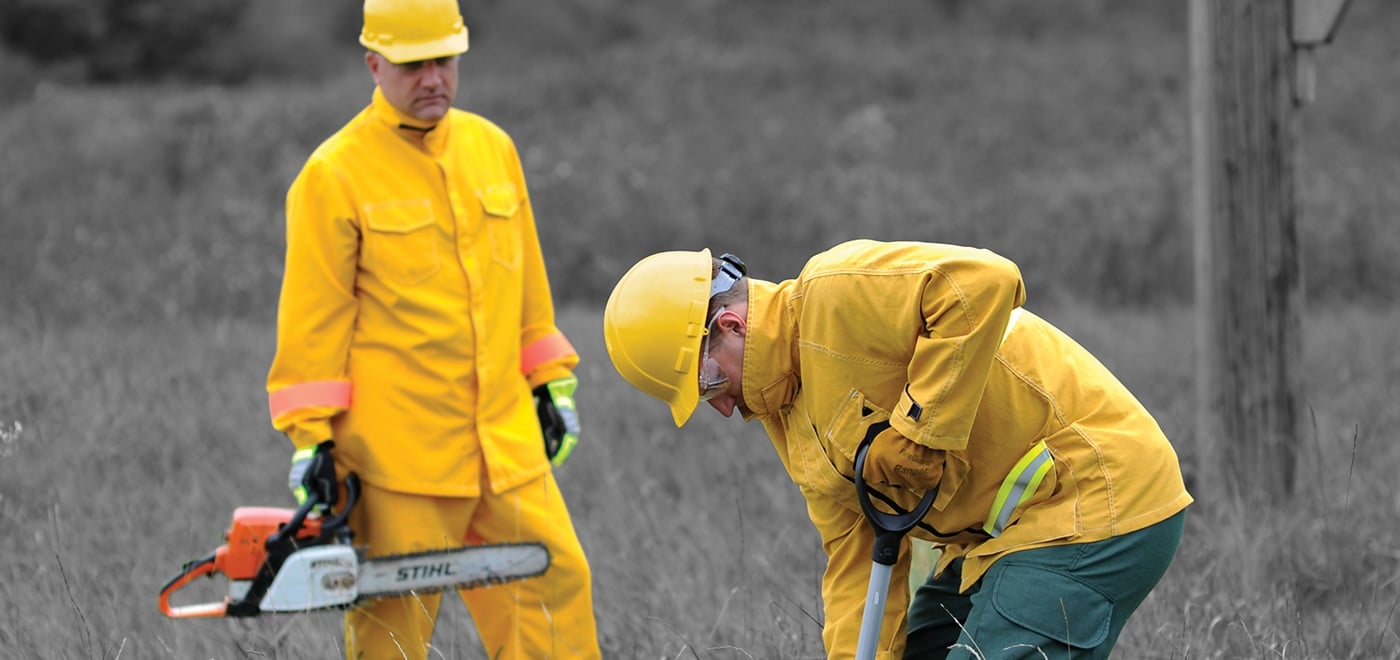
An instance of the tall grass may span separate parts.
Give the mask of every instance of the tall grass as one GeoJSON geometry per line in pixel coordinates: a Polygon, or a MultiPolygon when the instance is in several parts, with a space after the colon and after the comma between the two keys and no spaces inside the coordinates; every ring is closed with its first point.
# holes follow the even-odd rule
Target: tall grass
{"type": "MultiPolygon", "coordinates": [[[[164,326],[56,327],[36,318],[0,327],[0,526],[0,576],[7,586],[0,604],[0,658],[323,658],[336,656],[341,630],[336,613],[267,616],[254,620],[169,621],[156,608],[156,590],[184,561],[214,549],[235,505],[289,505],[284,478],[290,446],[268,428],[261,387],[272,344],[270,324],[233,320],[164,326]]],[[[702,411],[683,431],[674,430],[665,407],[628,387],[607,364],[596,310],[568,306],[560,320],[584,357],[579,398],[585,430],[582,448],[557,473],[593,568],[600,634],[608,658],[821,658],[819,582],[824,563],[819,540],[761,428],[702,411]]],[[[1321,315],[1307,340],[1308,404],[1317,422],[1301,452],[1308,469],[1297,498],[1266,510],[1245,510],[1240,502],[1202,500],[1190,510],[1187,532],[1176,563],[1124,633],[1117,658],[1400,658],[1394,613],[1399,594],[1400,546],[1393,475],[1400,463],[1395,396],[1400,373],[1399,313],[1352,310],[1321,315]]],[[[1127,311],[1070,306],[1037,309],[1069,329],[1109,364],[1159,416],[1187,462],[1198,459],[1190,441],[1190,318],[1183,310],[1127,311]]],[[[435,640],[444,658],[482,658],[464,608],[449,599],[435,640]]],[[[223,581],[201,581],[180,594],[180,602],[218,599],[223,581]]]]}

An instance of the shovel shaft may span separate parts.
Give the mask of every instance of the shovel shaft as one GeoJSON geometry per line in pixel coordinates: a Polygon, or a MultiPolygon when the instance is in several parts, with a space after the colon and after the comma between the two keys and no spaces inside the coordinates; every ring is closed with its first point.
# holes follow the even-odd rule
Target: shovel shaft
{"type": "Polygon", "coordinates": [[[875,660],[883,616],[885,610],[892,567],[878,562],[872,562],[872,567],[855,658],[859,660],[875,660]]]}
{"type": "Polygon", "coordinates": [[[897,562],[901,540],[928,512],[938,492],[936,487],[926,492],[912,512],[888,513],[878,510],[871,501],[870,491],[863,478],[864,466],[869,448],[880,432],[890,426],[887,420],[870,425],[854,456],[854,480],[861,509],[874,534],[871,571],[855,660],[874,660],[879,640],[881,625],[887,604],[888,591],[893,565],[897,562]]]}

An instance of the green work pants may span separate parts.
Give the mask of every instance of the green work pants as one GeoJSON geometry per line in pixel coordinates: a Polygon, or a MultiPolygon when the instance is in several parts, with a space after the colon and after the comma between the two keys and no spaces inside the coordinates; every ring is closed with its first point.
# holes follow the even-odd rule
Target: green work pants
{"type": "Polygon", "coordinates": [[[1001,660],[1024,658],[1106,659],[1128,619],[1163,576],[1179,545],[1184,525],[1184,512],[1146,529],[1097,542],[1035,549],[1012,553],[998,560],[967,593],[959,593],[962,559],[955,560],[941,576],[931,577],[915,592],[908,616],[908,638],[904,658],[921,660],[943,658],[1001,660]]]}

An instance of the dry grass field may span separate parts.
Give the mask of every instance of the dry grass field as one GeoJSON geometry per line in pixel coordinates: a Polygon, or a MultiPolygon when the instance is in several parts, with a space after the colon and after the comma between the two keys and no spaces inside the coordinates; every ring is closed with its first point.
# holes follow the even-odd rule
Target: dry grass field
{"type": "MultiPolygon", "coordinates": [[[[167,325],[51,327],[34,320],[0,326],[0,369],[6,384],[0,421],[0,563],[6,596],[0,608],[0,658],[334,658],[341,629],[336,614],[281,615],[249,620],[169,621],[156,610],[156,590],[185,561],[214,549],[235,505],[289,505],[284,483],[288,446],[266,427],[261,384],[270,354],[268,325],[235,321],[167,325]]],[[[607,365],[596,309],[567,308],[560,319],[584,356],[579,399],[586,431],[582,447],[558,473],[594,569],[600,633],[609,658],[821,658],[819,592],[823,557],[796,489],[787,479],[760,428],[702,412],[683,432],[674,430],[663,407],[628,387],[607,365]]],[[[1309,406],[1317,422],[1302,453],[1309,472],[1297,499],[1268,510],[1245,511],[1233,502],[1202,502],[1192,509],[1186,537],[1174,567],[1125,632],[1117,658],[1400,658],[1393,613],[1400,595],[1394,471],[1400,466],[1395,401],[1400,389],[1400,313],[1342,310],[1319,316],[1308,337],[1309,406]]],[[[1056,308],[1040,310],[1073,331],[1129,383],[1175,436],[1191,423],[1189,312],[1179,309],[1156,312],[1056,308]]],[[[482,658],[464,609],[451,599],[438,626],[441,658],[482,658]]],[[[214,599],[222,581],[181,591],[181,602],[214,599]]]]}
{"type": "MultiPolygon", "coordinates": [[[[594,570],[600,635],[609,659],[820,659],[822,553],[802,502],[759,427],[705,413],[677,432],[664,407],[628,387],[609,366],[600,333],[602,296],[633,261],[660,249],[737,251],[763,279],[791,277],[807,256],[847,237],[934,240],[989,246],[1024,265],[1032,307],[1094,350],[1158,416],[1190,470],[1219,454],[1195,436],[1183,4],[1144,0],[830,2],[686,0],[656,6],[618,0],[533,3],[469,2],[477,19],[458,102],[502,124],[520,144],[565,329],[581,353],[582,446],[558,474],[594,570]]],[[[0,394],[0,660],[337,658],[341,620],[333,613],[206,621],[167,621],[157,610],[157,590],[185,561],[213,550],[237,505],[289,505],[285,478],[290,446],[268,426],[264,389],[281,267],[281,205],[287,184],[314,145],[366,102],[370,85],[354,50],[335,53],[304,53],[315,76],[254,75],[240,87],[192,81],[90,86],[0,55],[0,394]]],[[[1303,366],[1307,418],[1296,497],[1262,508],[1204,498],[1192,508],[1178,561],[1123,634],[1116,657],[1127,659],[1363,659],[1400,657],[1400,495],[1400,311],[1400,186],[1396,149],[1400,11],[1382,0],[1356,0],[1336,43],[1320,52],[1318,98],[1299,118],[1300,233],[1307,293],[1303,366]]],[[[249,63],[297,55],[296,32],[318,26],[315,5],[300,3],[281,30],[248,30],[249,63]]],[[[464,608],[450,598],[439,624],[436,658],[483,659],[464,608]]]]}

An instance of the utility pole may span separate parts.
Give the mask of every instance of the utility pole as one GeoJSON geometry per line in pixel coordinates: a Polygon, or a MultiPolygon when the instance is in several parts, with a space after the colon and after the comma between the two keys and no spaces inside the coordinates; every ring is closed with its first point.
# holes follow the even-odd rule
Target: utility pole
{"type": "Polygon", "coordinates": [[[1295,166],[1297,108],[1313,99],[1312,49],[1329,41],[1348,0],[1189,0],[1193,217],[1197,319],[1197,430],[1200,482],[1212,497],[1241,497],[1253,503],[1292,495],[1301,439],[1301,311],[1303,302],[1295,166]]]}

